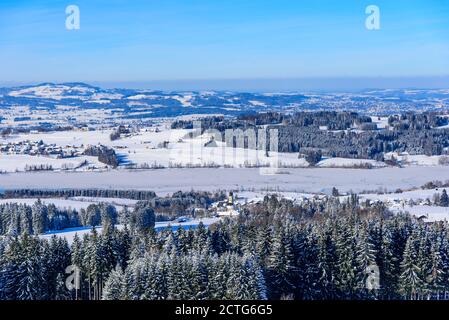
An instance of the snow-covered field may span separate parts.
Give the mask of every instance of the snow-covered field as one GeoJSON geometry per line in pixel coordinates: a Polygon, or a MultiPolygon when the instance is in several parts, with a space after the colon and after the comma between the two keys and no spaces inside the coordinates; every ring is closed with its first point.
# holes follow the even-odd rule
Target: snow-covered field
{"type": "Polygon", "coordinates": [[[121,170],[102,172],[57,172],[0,174],[0,186],[5,189],[28,188],[54,189],[63,188],[79,188],[129,189],[152,190],[159,194],[172,193],[181,190],[186,191],[193,190],[235,190],[246,189],[300,192],[313,193],[330,193],[333,186],[344,192],[355,191],[353,192],[384,190],[394,191],[399,188],[408,189],[419,186],[434,180],[449,181],[449,170],[445,167],[416,167],[412,166],[403,168],[357,169],[323,168],[305,168],[283,169],[284,174],[266,175],[261,174],[261,170],[248,168],[234,169],[219,168],[175,169],[153,170],[121,170]]]}
{"type": "Polygon", "coordinates": [[[336,168],[336,167],[343,168],[360,167],[366,165],[376,168],[386,167],[385,163],[373,160],[363,159],[358,159],[336,158],[326,158],[319,162],[317,166],[320,167],[327,168],[331,167],[336,168]]]}
{"type": "Polygon", "coordinates": [[[9,136],[4,140],[7,142],[18,142],[27,140],[36,141],[41,140],[48,144],[56,144],[62,146],[70,145],[71,146],[78,146],[92,144],[96,145],[97,143],[106,144],[106,145],[111,143],[109,136],[112,130],[99,130],[91,131],[76,130],[72,131],[65,131],[42,133],[36,133],[18,134],[9,136]]]}
{"type": "Polygon", "coordinates": [[[105,202],[113,204],[117,206],[134,206],[138,201],[138,200],[119,198],[111,198],[91,197],[72,197],[71,200],[79,202],[89,202],[98,203],[105,202]]]}
{"type": "Polygon", "coordinates": [[[436,189],[425,189],[427,190],[418,189],[399,193],[379,194],[364,194],[360,195],[361,200],[366,199],[384,202],[394,213],[407,212],[417,217],[426,217],[426,221],[434,221],[449,220],[449,207],[442,207],[433,205],[433,198],[435,194],[440,194],[444,188],[438,188],[436,189]],[[412,199],[415,204],[413,205],[409,204],[412,199]]]}
{"type": "MultiPolygon", "coordinates": [[[[124,209],[122,208],[126,206],[130,207],[136,204],[137,200],[126,199],[106,198],[94,198],[74,197],[69,199],[55,198],[45,198],[41,199],[42,203],[47,204],[53,204],[57,207],[63,209],[72,209],[76,210],[85,209],[92,204],[97,204],[102,202],[109,203],[113,205],[119,210],[124,209]]],[[[29,205],[33,205],[39,198],[21,198],[19,199],[0,199],[0,204],[12,203],[16,203],[29,205]]]]}
{"type": "Polygon", "coordinates": [[[384,128],[388,127],[388,117],[385,117],[371,116],[372,122],[376,124],[378,129],[386,129],[384,128]]]}
{"type": "MultiPolygon", "coordinates": [[[[147,164],[167,167],[174,166],[203,166],[212,165],[237,167],[250,166],[308,167],[307,161],[294,153],[284,153],[270,152],[269,157],[266,156],[264,151],[226,147],[224,142],[216,141],[217,147],[204,147],[205,144],[211,140],[211,135],[205,134],[192,139],[185,137],[193,130],[175,129],[167,129],[168,123],[163,123],[158,126],[143,129],[139,132],[112,142],[109,137],[113,130],[81,131],[71,131],[15,135],[7,138],[5,142],[37,141],[41,140],[48,144],[55,144],[59,146],[71,146],[81,148],[90,145],[102,144],[115,149],[117,153],[124,159],[126,164],[133,164],[138,167],[147,164]],[[161,148],[160,144],[168,141],[167,148],[161,148]]],[[[15,161],[15,165],[5,156],[5,161],[0,163],[0,169],[7,172],[22,171],[25,164],[42,164],[47,158],[22,155],[15,161]]],[[[318,165],[325,167],[349,167],[355,165],[370,164],[376,167],[385,166],[385,164],[370,160],[362,160],[334,158],[336,159],[325,159],[318,165]]],[[[66,162],[81,160],[81,157],[73,160],[62,159],[58,161],[53,161],[56,169],[66,162]]]]}
{"type": "Polygon", "coordinates": [[[106,166],[100,163],[95,157],[83,156],[72,158],[66,158],[60,159],[44,156],[14,155],[10,155],[0,154],[0,172],[8,172],[10,173],[22,171],[26,171],[26,168],[32,166],[51,166],[55,170],[72,170],[76,169],[80,167],[86,162],[87,162],[86,168],[92,165],[94,165],[97,169],[106,166]]]}
{"type": "MultiPolygon", "coordinates": [[[[449,167],[439,165],[440,156],[429,157],[421,155],[393,154],[404,168],[388,167],[382,162],[360,159],[325,158],[317,164],[316,168],[309,168],[307,161],[296,154],[270,152],[268,158],[264,151],[226,147],[224,142],[216,141],[207,147],[212,135],[207,133],[192,139],[187,136],[193,130],[169,129],[170,121],[161,120],[155,126],[142,128],[118,140],[110,141],[111,129],[88,131],[81,130],[61,132],[11,135],[7,138],[7,142],[34,141],[41,140],[48,144],[81,148],[90,145],[102,144],[114,148],[126,164],[131,164],[139,168],[151,166],[161,166],[165,168],[160,170],[137,169],[129,170],[121,165],[117,170],[91,171],[91,165],[101,169],[105,166],[92,157],[57,159],[40,156],[14,155],[0,155],[0,172],[8,172],[0,175],[0,188],[7,189],[32,188],[36,189],[87,188],[152,190],[162,196],[178,191],[203,190],[207,191],[224,190],[239,190],[242,201],[259,201],[268,193],[276,192],[281,196],[297,201],[319,194],[330,194],[334,186],[342,192],[390,191],[415,188],[434,180],[449,180],[449,167]],[[57,171],[35,172],[22,172],[27,165],[50,165],[57,171]],[[253,166],[281,168],[275,174],[262,168],[249,168],[253,166]],[[62,171],[62,169],[78,168],[86,159],[88,165],[73,171],[62,171]],[[217,166],[221,168],[190,168],[193,166],[217,166]],[[374,169],[351,169],[349,168],[369,166],[374,169]]],[[[375,193],[365,194],[361,198],[384,201],[395,211],[408,211],[419,216],[429,214],[429,219],[439,219],[447,216],[447,210],[423,205],[408,207],[407,200],[424,200],[433,196],[436,190],[417,190],[402,193],[379,195],[375,193]]],[[[71,198],[67,199],[43,199],[45,203],[52,203],[61,208],[82,209],[93,203],[108,202],[120,209],[124,206],[132,206],[136,201],[123,199],[71,198]]],[[[37,199],[14,199],[0,201],[33,204],[37,199]]],[[[387,126],[387,118],[376,119],[379,128],[387,126]]]]}
{"type": "Polygon", "coordinates": [[[392,156],[398,160],[403,166],[435,166],[439,165],[440,161],[440,159],[445,156],[437,156],[415,155],[410,155],[406,153],[399,154],[397,153],[387,153],[385,156],[388,158],[392,156]]]}
{"type": "Polygon", "coordinates": [[[304,199],[321,198],[325,196],[320,194],[306,193],[297,192],[271,191],[239,191],[236,196],[235,202],[239,204],[256,203],[261,202],[267,196],[276,196],[280,198],[284,198],[293,201],[297,203],[302,202],[304,199]]]}
{"type": "MultiPolygon", "coordinates": [[[[184,229],[196,228],[199,224],[201,222],[207,227],[218,222],[221,218],[203,218],[201,219],[193,219],[186,222],[179,223],[175,221],[169,222],[156,222],[155,227],[155,231],[161,231],[168,228],[172,228],[173,231],[179,228],[186,228],[184,229]]],[[[77,228],[72,228],[56,231],[51,231],[39,236],[40,238],[45,239],[49,239],[55,235],[61,237],[65,238],[70,245],[72,243],[75,236],[76,235],[81,238],[84,234],[88,234],[92,232],[92,227],[79,227],[77,228]]],[[[100,234],[102,231],[102,227],[97,227],[95,228],[100,234]]],[[[121,225],[117,225],[118,230],[124,227],[121,225]]]]}
{"type": "Polygon", "coordinates": [[[424,189],[426,190],[419,189],[401,192],[401,193],[376,194],[363,194],[359,196],[363,199],[377,200],[393,202],[408,200],[420,201],[424,201],[428,199],[432,200],[432,197],[437,193],[441,193],[443,188],[439,188],[435,189],[424,189]]]}
{"type": "Polygon", "coordinates": [[[419,205],[411,206],[405,205],[407,206],[392,206],[390,209],[394,212],[407,212],[414,216],[418,218],[425,217],[425,221],[445,221],[443,220],[449,221],[449,207],[429,206],[423,205],[419,205]]]}
{"type": "MultiPolygon", "coordinates": [[[[114,141],[110,140],[111,129],[88,131],[79,130],[58,132],[13,135],[5,139],[6,142],[38,141],[42,140],[45,144],[55,144],[62,147],[68,146],[81,149],[89,145],[101,144],[113,148],[123,161],[123,165],[134,165],[138,168],[155,166],[160,167],[200,167],[204,166],[249,167],[262,166],[296,168],[304,168],[310,166],[304,158],[298,158],[298,153],[284,153],[270,152],[268,158],[264,151],[226,147],[225,143],[217,140],[213,144],[214,146],[204,147],[211,141],[212,135],[207,133],[191,139],[186,136],[193,130],[181,129],[169,129],[170,121],[162,121],[155,126],[142,128],[138,131],[114,141]]],[[[26,165],[33,165],[50,164],[57,170],[68,166],[73,168],[86,159],[94,166],[101,168],[103,165],[99,164],[93,157],[80,157],[72,159],[55,159],[23,155],[18,156],[0,155],[0,171],[9,172],[22,171],[26,165]]],[[[321,167],[344,168],[368,166],[377,168],[386,166],[385,163],[372,160],[363,159],[325,158],[316,166],[321,167]]],[[[404,166],[438,166],[441,156],[430,157],[423,155],[394,154],[395,158],[399,160],[404,166]]],[[[88,170],[88,166],[79,171],[88,170]]]]}

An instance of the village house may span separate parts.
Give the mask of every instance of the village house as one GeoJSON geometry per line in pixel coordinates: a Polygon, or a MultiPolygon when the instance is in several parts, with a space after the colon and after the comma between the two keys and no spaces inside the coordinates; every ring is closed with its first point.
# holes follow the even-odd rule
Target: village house
{"type": "Polygon", "coordinates": [[[48,156],[58,158],[66,158],[78,156],[82,155],[82,150],[74,146],[68,146],[62,147],[55,144],[45,144],[42,140],[36,141],[24,140],[26,141],[12,142],[6,142],[0,143],[0,154],[13,155],[48,156]]]}

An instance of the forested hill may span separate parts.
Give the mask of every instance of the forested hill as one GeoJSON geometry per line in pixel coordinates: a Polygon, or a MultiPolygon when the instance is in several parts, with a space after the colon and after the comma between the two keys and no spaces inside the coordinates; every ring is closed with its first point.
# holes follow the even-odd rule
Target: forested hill
{"type": "MultiPolygon", "coordinates": [[[[255,145],[247,143],[248,133],[252,130],[257,138],[260,128],[266,130],[268,138],[271,130],[278,130],[277,152],[296,152],[305,153],[311,150],[319,151],[321,155],[329,157],[372,159],[383,161],[386,153],[395,152],[399,153],[406,152],[412,155],[423,154],[430,156],[448,154],[449,140],[449,116],[443,112],[425,112],[421,113],[409,112],[386,117],[370,116],[354,112],[316,111],[318,112],[300,112],[289,114],[273,112],[242,115],[236,118],[214,117],[207,117],[201,120],[201,128],[203,132],[210,130],[217,130],[222,133],[222,140],[229,146],[237,147],[237,139],[245,139],[243,147],[250,147],[255,145]],[[226,140],[226,133],[228,129],[234,130],[241,129],[241,133],[236,132],[236,139],[232,140],[226,140]]],[[[179,120],[172,123],[172,128],[193,128],[193,120],[179,120]]],[[[265,149],[270,150],[270,145],[267,138],[265,149]]],[[[256,145],[263,150],[264,146],[256,145]]]]}

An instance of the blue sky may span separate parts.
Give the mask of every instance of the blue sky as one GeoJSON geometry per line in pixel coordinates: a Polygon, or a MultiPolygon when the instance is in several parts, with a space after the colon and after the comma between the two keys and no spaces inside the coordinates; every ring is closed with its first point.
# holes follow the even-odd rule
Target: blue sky
{"type": "Polygon", "coordinates": [[[103,1],[87,0],[50,1],[1,0],[0,5],[0,82],[17,82],[70,81],[103,82],[189,81],[193,79],[289,79],[293,78],[430,77],[449,75],[449,0],[341,0],[337,1],[323,0],[137,0],[130,1],[114,0],[103,1]],[[81,12],[81,30],[69,31],[65,28],[65,7],[72,4],[78,5],[81,12]],[[365,8],[370,4],[378,5],[381,13],[381,30],[370,31],[365,28],[365,8]]]}

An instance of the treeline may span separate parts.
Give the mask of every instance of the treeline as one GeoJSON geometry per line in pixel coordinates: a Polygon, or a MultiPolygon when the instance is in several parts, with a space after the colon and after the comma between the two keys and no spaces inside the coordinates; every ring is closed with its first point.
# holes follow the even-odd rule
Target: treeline
{"type": "Polygon", "coordinates": [[[74,129],[73,126],[68,125],[66,126],[56,125],[49,123],[43,123],[43,124],[24,127],[7,127],[3,129],[0,130],[0,136],[5,137],[6,137],[14,133],[17,134],[28,134],[32,131],[45,132],[52,132],[54,131],[59,132],[66,131],[70,131],[74,129]]]}
{"type": "Polygon", "coordinates": [[[445,207],[449,207],[449,197],[446,190],[444,188],[441,194],[437,193],[433,196],[433,204],[437,206],[445,207]]]}
{"type": "Polygon", "coordinates": [[[51,189],[46,190],[44,189],[18,189],[14,190],[6,190],[2,193],[0,193],[0,198],[6,199],[9,198],[63,198],[76,197],[111,198],[117,198],[139,200],[150,200],[156,198],[156,193],[152,191],[138,190],[124,190],[102,189],[57,189],[59,190],[51,189]]]}
{"type": "Polygon", "coordinates": [[[165,197],[158,197],[155,192],[142,190],[123,190],[101,189],[62,189],[58,190],[46,189],[19,189],[13,190],[9,189],[0,194],[0,198],[4,199],[41,198],[69,198],[76,197],[95,198],[128,199],[144,201],[150,201],[155,210],[161,213],[171,214],[175,215],[182,214],[187,211],[191,211],[195,208],[206,208],[214,202],[220,201],[226,199],[226,193],[222,191],[211,193],[212,192],[191,191],[185,192],[179,191],[165,197]]]}
{"type": "Polygon", "coordinates": [[[237,220],[227,219],[207,229],[200,224],[196,229],[154,232],[149,228],[140,229],[133,224],[120,231],[109,225],[101,235],[94,231],[81,239],[76,236],[70,247],[64,239],[41,240],[27,236],[0,238],[0,299],[152,299],[156,300],[175,299],[413,299],[449,299],[449,226],[446,222],[422,223],[407,215],[392,216],[381,204],[359,203],[357,196],[353,195],[341,203],[337,198],[313,199],[299,205],[287,200],[267,196],[263,203],[248,206],[237,220]],[[74,265],[81,270],[80,285],[77,290],[68,291],[64,284],[66,276],[65,267],[74,265]]]}
{"type": "Polygon", "coordinates": [[[30,206],[22,204],[4,204],[0,205],[0,236],[7,235],[16,236],[24,233],[33,234],[40,234],[50,230],[59,230],[72,227],[78,227],[82,225],[80,216],[78,212],[73,210],[58,209],[52,204],[48,205],[44,205],[41,201],[37,201],[34,205],[30,206]]]}
{"type": "MultiPolygon", "coordinates": [[[[241,128],[249,126],[272,125],[278,124],[289,125],[293,125],[299,127],[314,127],[327,126],[329,130],[345,130],[351,128],[356,124],[371,123],[372,121],[371,117],[352,112],[340,112],[319,111],[315,112],[300,112],[292,114],[286,114],[275,112],[270,112],[243,114],[235,118],[226,118],[218,116],[201,118],[195,121],[200,121],[203,129],[216,129],[220,131],[224,129],[232,129],[241,128]]],[[[173,129],[193,129],[193,120],[175,120],[170,127],[173,129]]]]}
{"type": "Polygon", "coordinates": [[[31,206],[20,204],[6,204],[0,205],[0,235],[15,236],[26,234],[32,234],[37,235],[45,233],[49,231],[56,231],[76,227],[93,227],[102,226],[104,230],[113,227],[118,223],[131,226],[136,230],[147,230],[155,225],[156,218],[154,210],[149,202],[138,202],[131,211],[127,208],[119,213],[114,206],[106,203],[92,204],[85,209],[81,209],[80,211],[63,209],[59,209],[52,204],[46,205],[39,200],[31,206]]]}
{"type": "MultiPolygon", "coordinates": [[[[278,151],[294,153],[299,152],[304,148],[308,149],[312,148],[320,150],[324,156],[333,157],[372,159],[383,161],[385,153],[394,152],[407,152],[411,154],[442,155],[446,153],[446,149],[449,145],[449,129],[435,128],[448,124],[448,118],[434,112],[416,113],[409,112],[396,116],[390,116],[388,120],[389,130],[379,130],[371,117],[353,112],[301,112],[292,114],[264,113],[247,115],[234,119],[214,117],[201,120],[203,132],[210,129],[221,131],[223,142],[225,129],[256,129],[262,125],[268,125],[267,130],[278,129],[278,151]],[[349,130],[355,128],[360,129],[357,131],[349,130]]],[[[192,121],[177,121],[171,127],[176,128],[190,128],[194,125],[192,121]]]]}
{"type": "Polygon", "coordinates": [[[117,155],[114,149],[108,147],[103,145],[99,145],[97,146],[88,146],[84,152],[83,154],[89,156],[93,156],[98,157],[98,161],[111,166],[114,168],[118,167],[120,163],[119,157],[117,155]]]}
{"type": "Polygon", "coordinates": [[[328,130],[346,130],[351,128],[357,125],[368,123],[372,123],[371,117],[353,112],[332,112],[321,111],[317,112],[302,112],[296,113],[289,117],[284,120],[284,124],[289,125],[293,125],[297,127],[313,127],[318,128],[321,126],[326,126],[328,130]]]}
{"type": "Polygon", "coordinates": [[[157,214],[159,220],[171,220],[177,217],[185,215],[195,217],[196,209],[207,209],[212,203],[226,199],[226,193],[221,191],[213,193],[194,191],[186,192],[178,191],[167,197],[158,197],[149,202],[157,214]]]}
{"type": "Polygon", "coordinates": [[[43,171],[53,171],[53,166],[48,164],[33,165],[29,165],[27,164],[24,169],[24,170],[28,172],[43,171]]]}
{"type": "Polygon", "coordinates": [[[279,152],[300,152],[302,148],[313,148],[320,149],[325,156],[334,157],[356,158],[373,159],[383,161],[385,153],[392,152],[407,152],[411,154],[440,155],[445,153],[445,149],[449,144],[449,129],[412,130],[399,131],[393,130],[360,132],[348,131],[333,132],[320,130],[315,128],[303,128],[292,126],[278,126],[274,127],[279,131],[279,152]]]}
{"type": "Polygon", "coordinates": [[[448,117],[443,117],[437,113],[434,112],[430,113],[431,112],[419,113],[408,112],[400,115],[389,116],[388,121],[389,125],[396,129],[405,130],[411,129],[414,130],[428,130],[437,127],[443,126],[448,124],[448,117]]]}
{"type": "Polygon", "coordinates": [[[124,126],[122,125],[119,126],[119,127],[110,134],[110,140],[113,141],[119,140],[122,134],[129,134],[130,132],[130,130],[124,126]]]}
{"type": "Polygon", "coordinates": [[[272,127],[279,130],[279,152],[301,152],[302,148],[319,148],[325,156],[334,157],[357,158],[373,159],[383,161],[385,152],[406,152],[413,154],[440,155],[445,153],[444,149],[449,146],[449,129],[434,129],[447,123],[447,119],[435,113],[406,113],[399,116],[390,116],[388,120],[390,130],[378,130],[370,117],[365,116],[354,113],[340,112],[316,112],[311,113],[296,113],[283,122],[282,126],[272,127]],[[366,131],[358,132],[346,130],[355,127],[366,131]],[[327,130],[320,130],[324,126],[327,130]]]}
{"type": "Polygon", "coordinates": [[[186,216],[195,217],[196,213],[195,208],[200,208],[207,209],[212,202],[222,200],[226,197],[224,193],[211,194],[206,192],[177,192],[170,196],[163,198],[154,198],[150,201],[140,201],[134,206],[118,212],[115,206],[108,203],[91,204],[86,209],[76,210],[62,209],[58,208],[53,204],[44,204],[39,200],[31,206],[23,204],[12,203],[0,205],[0,235],[19,235],[24,233],[33,234],[40,234],[50,231],[60,230],[68,228],[104,225],[106,223],[110,223],[114,225],[118,223],[135,225],[136,214],[146,218],[149,215],[155,215],[154,220],[163,221],[170,221],[181,216],[186,216]],[[151,213],[146,212],[147,208],[151,213]]]}
{"type": "Polygon", "coordinates": [[[80,211],[65,209],[59,209],[53,204],[45,205],[39,199],[31,206],[14,203],[0,205],[0,235],[16,236],[23,234],[42,234],[48,231],[54,231],[71,228],[86,226],[98,226],[110,221],[114,226],[118,220],[118,213],[115,207],[109,204],[102,203],[89,205],[86,209],[81,209],[80,211]]]}

